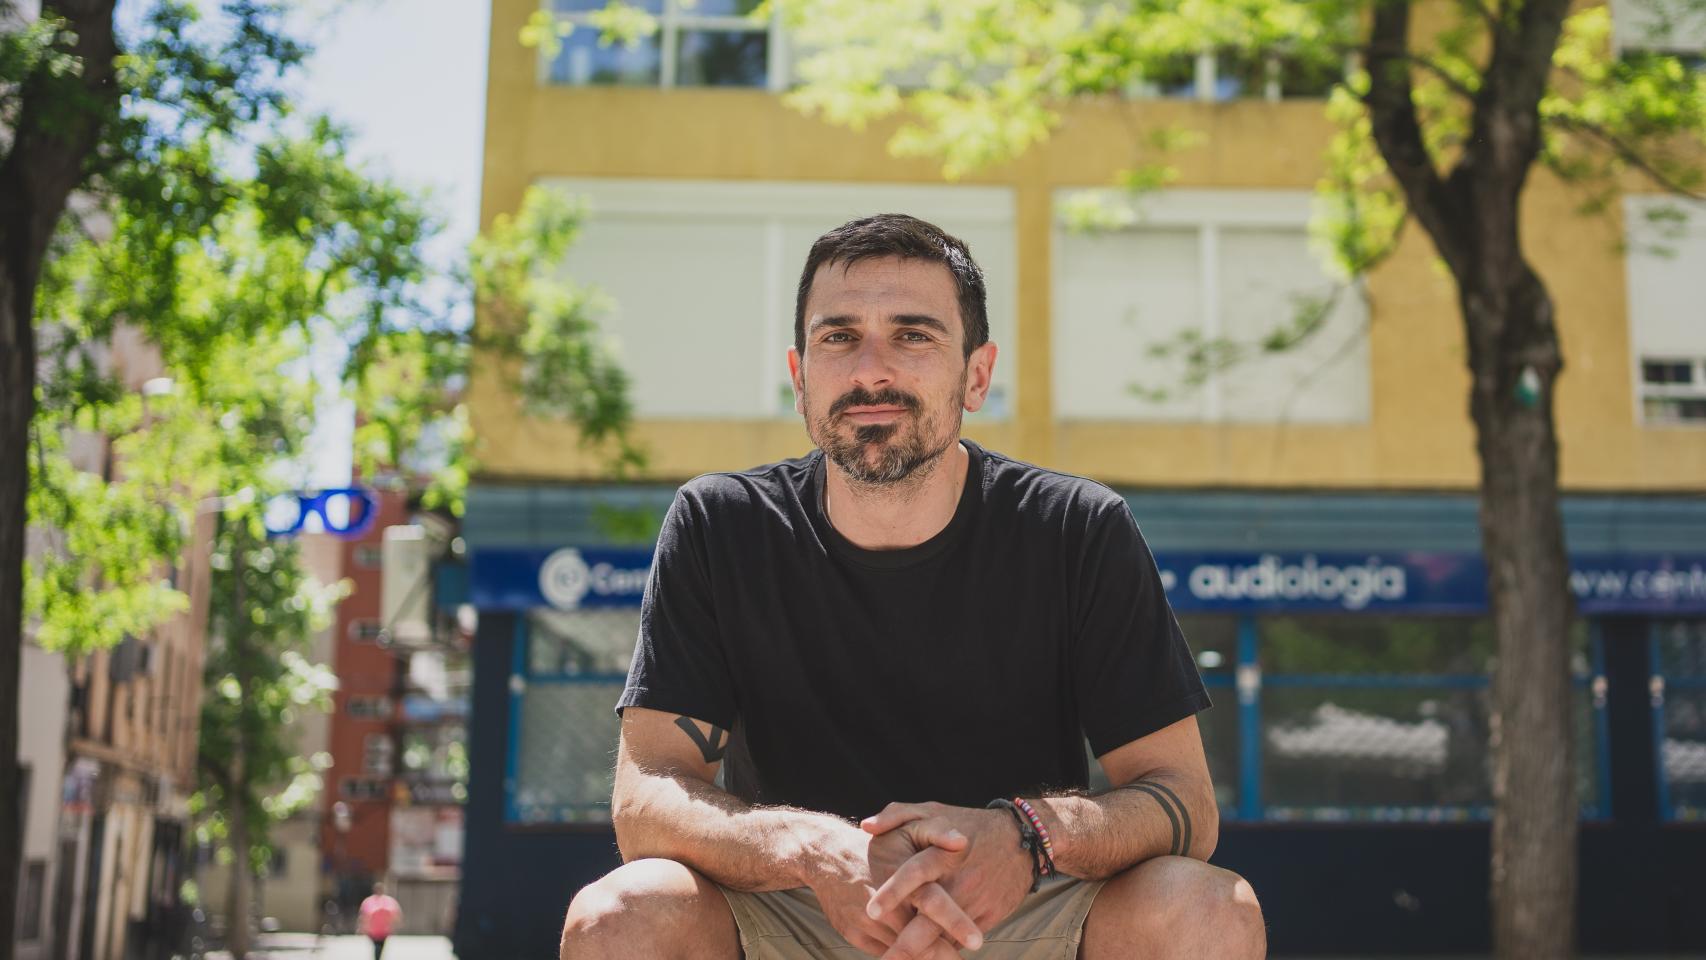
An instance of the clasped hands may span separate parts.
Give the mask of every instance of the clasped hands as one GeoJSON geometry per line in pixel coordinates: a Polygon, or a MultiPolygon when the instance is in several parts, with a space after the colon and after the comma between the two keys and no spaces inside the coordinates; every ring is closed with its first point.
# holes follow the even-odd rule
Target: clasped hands
{"type": "Polygon", "coordinates": [[[982,946],[982,933],[1008,917],[1022,901],[1032,883],[1031,856],[1020,846],[1017,826],[1005,811],[926,804],[893,804],[859,824],[868,837],[863,864],[857,862],[857,843],[851,844],[832,873],[835,879],[814,886],[827,919],[854,947],[885,960],[950,960],[957,957],[956,944],[975,951],[982,946]]]}

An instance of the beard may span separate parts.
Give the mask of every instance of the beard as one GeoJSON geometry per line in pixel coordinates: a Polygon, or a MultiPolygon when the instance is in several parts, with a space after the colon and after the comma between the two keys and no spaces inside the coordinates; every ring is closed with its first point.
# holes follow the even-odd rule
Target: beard
{"type": "Polygon", "coordinates": [[[872,393],[857,387],[836,399],[822,415],[814,416],[810,413],[809,388],[806,392],[807,432],[831,461],[855,483],[868,486],[893,486],[913,478],[923,479],[920,471],[933,466],[957,440],[961,420],[957,398],[963,395],[967,375],[962,374],[954,396],[945,398],[945,408],[954,412],[951,429],[943,429],[946,418],[931,413],[917,396],[889,387],[872,393]],[[907,414],[896,422],[857,425],[849,432],[841,431],[841,417],[848,408],[858,406],[897,406],[907,414]]]}

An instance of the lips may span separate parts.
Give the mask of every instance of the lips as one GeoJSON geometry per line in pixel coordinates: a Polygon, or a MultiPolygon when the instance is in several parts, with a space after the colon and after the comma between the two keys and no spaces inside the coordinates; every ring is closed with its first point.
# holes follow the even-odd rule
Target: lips
{"type": "Polygon", "coordinates": [[[856,423],[871,423],[884,422],[899,418],[909,412],[903,407],[851,407],[844,411],[841,416],[856,423]]]}

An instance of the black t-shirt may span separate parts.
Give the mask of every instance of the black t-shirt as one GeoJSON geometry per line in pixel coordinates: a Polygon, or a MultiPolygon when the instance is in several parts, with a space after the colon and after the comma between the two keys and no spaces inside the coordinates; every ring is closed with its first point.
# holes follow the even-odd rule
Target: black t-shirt
{"type": "Polygon", "coordinates": [[[618,710],[633,705],[684,715],[733,731],[724,782],[742,800],[864,817],[895,801],[981,806],[990,799],[1087,785],[1084,737],[1098,756],[1208,707],[1209,700],[1163,591],[1155,564],[1123,499],[1102,485],[1015,461],[963,441],[970,454],[966,483],[954,517],[940,533],[914,548],[863,550],[835,531],[822,511],[825,458],[821,452],[748,471],[701,476],[681,487],[663,526],[643,603],[638,644],[618,710]]]}

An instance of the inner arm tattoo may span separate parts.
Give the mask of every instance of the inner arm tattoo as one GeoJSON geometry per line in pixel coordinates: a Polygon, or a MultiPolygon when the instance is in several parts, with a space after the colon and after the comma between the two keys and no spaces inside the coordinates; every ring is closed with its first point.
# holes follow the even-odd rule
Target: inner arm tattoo
{"type": "Polygon", "coordinates": [[[710,733],[708,738],[700,732],[694,721],[685,716],[679,716],[675,722],[694,742],[699,749],[706,763],[714,763],[723,759],[727,745],[727,732],[714,724],[708,724],[710,733]]]}
{"type": "Polygon", "coordinates": [[[1148,779],[1139,779],[1113,788],[1119,790],[1129,790],[1146,794],[1156,801],[1167,815],[1172,829],[1172,838],[1169,855],[1178,856],[1188,855],[1192,841],[1192,823],[1189,811],[1172,790],[1158,780],[1148,779]]]}

